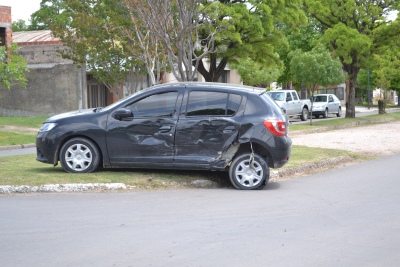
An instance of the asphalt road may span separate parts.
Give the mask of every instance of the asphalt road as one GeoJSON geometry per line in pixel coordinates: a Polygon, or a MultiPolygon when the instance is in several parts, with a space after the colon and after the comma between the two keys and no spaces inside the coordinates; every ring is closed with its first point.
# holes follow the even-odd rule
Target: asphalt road
{"type": "Polygon", "coordinates": [[[399,167],[400,153],[390,156],[314,175],[269,184],[264,190],[251,192],[227,189],[108,193],[59,193],[4,195],[0,196],[0,265],[4,267],[27,266],[225,266],[235,267],[248,266],[254,267],[261,266],[400,266],[400,193],[399,167]]]}

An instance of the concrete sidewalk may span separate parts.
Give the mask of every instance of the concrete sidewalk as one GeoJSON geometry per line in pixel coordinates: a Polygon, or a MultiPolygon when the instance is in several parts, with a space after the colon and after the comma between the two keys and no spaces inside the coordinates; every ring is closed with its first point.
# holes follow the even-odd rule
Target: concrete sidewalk
{"type": "Polygon", "coordinates": [[[10,156],[21,155],[30,154],[34,154],[36,153],[36,149],[35,144],[26,144],[28,145],[23,145],[5,146],[1,146],[0,149],[0,157],[10,156]]]}

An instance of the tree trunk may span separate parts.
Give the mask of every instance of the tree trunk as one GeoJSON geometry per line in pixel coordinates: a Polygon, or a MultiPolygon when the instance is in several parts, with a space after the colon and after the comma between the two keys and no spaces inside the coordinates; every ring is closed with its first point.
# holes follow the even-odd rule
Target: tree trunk
{"type": "Polygon", "coordinates": [[[378,100],[378,106],[379,114],[386,114],[386,100],[378,100]]]}
{"type": "Polygon", "coordinates": [[[204,78],[206,82],[217,82],[221,75],[222,75],[225,68],[227,64],[227,58],[223,58],[219,63],[217,67],[217,59],[215,55],[214,54],[210,54],[209,61],[210,66],[208,72],[204,65],[203,61],[200,61],[198,67],[198,71],[204,78]]]}
{"type": "Polygon", "coordinates": [[[343,65],[344,69],[348,74],[349,78],[349,90],[347,91],[346,100],[346,111],[345,118],[355,118],[355,90],[358,73],[360,69],[360,68],[356,67],[355,64],[350,64],[348,65],[343,65]]]}

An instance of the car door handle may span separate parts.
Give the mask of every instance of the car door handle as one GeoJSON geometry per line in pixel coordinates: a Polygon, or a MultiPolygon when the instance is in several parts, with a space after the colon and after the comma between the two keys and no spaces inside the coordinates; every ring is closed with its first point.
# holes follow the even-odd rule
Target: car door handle
{"type": "Polygon", "coordinates": [[[161,133],[165,133],[170,131],[172,128],[172,126],[163,126],[159,129],[161,133]]]}
{"type": "Polygon", "coordinates": [[[235,127],[233,126],[228,126],[224,128],[223,133],[230,133],[234,131],[235,129],[235,127]]]}

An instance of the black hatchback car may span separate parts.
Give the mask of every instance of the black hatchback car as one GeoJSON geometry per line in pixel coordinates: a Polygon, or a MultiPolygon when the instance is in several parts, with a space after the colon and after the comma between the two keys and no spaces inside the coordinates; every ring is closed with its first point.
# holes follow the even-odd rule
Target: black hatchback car
{"type": "Polygon", "coordinates": [[[60,161],[64,170],[73,173],[82,173],[93,172],[101,165],[105,167],[175,169],[200,170],[215,170],[228,171],[231,182],[237,189],[259,189],[265,186],[269,179],[269,168],[280,168],[289,161],[292,141],[287,134],[288,122],[278,105],[262,90],[258,88],[212,83],[184,83],[164,84],[140,91],[107,107],[71,112],[54,116],[45,121],[39,131],[36,141],[38,161],[55,165],[60,161]]]}

